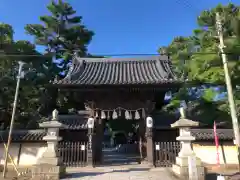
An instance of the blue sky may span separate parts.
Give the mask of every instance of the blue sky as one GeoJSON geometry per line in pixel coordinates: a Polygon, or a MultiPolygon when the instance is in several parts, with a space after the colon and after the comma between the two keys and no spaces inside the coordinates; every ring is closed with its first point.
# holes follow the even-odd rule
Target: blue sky
{"type": "MultiPolygon", "coordinates": [[[[230,0],[146,0],[68,0],[80,16],[83,16],[83,21],[86,26],[95,32],[93,40],[89,46],[89,51],[94,54],[99,54],[144,53],[155,53],[160,46],[169,44],[174,37],[180,35],[190,35],[196,26],[196,18],[202,10],[209,9],[220,3],[227,4],[230,0]]],[[[51,0],[0,0],[0,22],[11,24],[14,27],[16,40],[23,39],[32,40],[32,37],[25,34],[24,29],[25,24],[32,23],[39,23],[39,16],[48,14],[46,6],[51,0]]],[[[239,0],[232,0],[232,3],[239,3],[239,0]]]]}

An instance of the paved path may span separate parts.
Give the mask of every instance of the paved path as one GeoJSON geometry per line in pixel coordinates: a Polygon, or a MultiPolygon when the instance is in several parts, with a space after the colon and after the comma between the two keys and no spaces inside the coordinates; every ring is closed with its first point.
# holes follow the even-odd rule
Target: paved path
{"type": "Polygon", "coordinates": [[[66,171],[70,174],[63,180],[176,180],[176,178],[169,173],[169,169],[163,168],[150,168],[145,166],[145,167],[141,165],[127,165],[123,166],[117,166],[97,168],[75,168],[77,169],[71,168],[66,171]]]}

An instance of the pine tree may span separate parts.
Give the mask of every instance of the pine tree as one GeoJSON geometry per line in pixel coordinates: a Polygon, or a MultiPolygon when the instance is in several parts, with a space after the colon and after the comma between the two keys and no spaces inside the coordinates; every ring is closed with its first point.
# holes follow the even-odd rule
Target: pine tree
{"type": "Polygon", "coordinates": [[[76,12],[70,4],[61,0],[56,1],[58,2],[52,1],[47,7],[47,8],[51,14],[50,16],[41,16],[40,19],[43,24],[30,24],[26,25],[25,29],[27,33],[35,37],[35,43],[38,45],[42,45],[46,47],[46,53],[52,53],[55,55],[55,59],[60,59],[64,60],[61,65],[66,69],[66,66],[72,58],[72,55],[77,52],[78,55],[83,57],[88,54],[87,50],[87,46],[90,42],[94,34],[93,31],[88,30],[83,24],[81,16],[75,16],[76,12]]]}
{"type": "MultiPolygon", "coordinates": [[[[218,48],[219,40],[217,37],[215,13],[220,12],[223,21],[224,39],[226,47],[225,51],[227,54],[229,62],[229,67],[231,74],[232,82],[237,106],[240,110],[239,90],[235,86],[239,84],[240,78],[240,65],[239,61],[240,53],[240,7],[230,3],[227,6],[219,5],[211,10],[203,11],[197,19],[198,28],[193,31],[193,35],[189,37],[181,37],[174,38],[173,42],[167,47],[163,47],[165,51],[171,55],[172,60],[176,67],[175,71],[180,76],[184,73],[189,83],[185,83],[183,88],[181,88],[177,94],[175,94],[170,104],[165,107],[166,108],[172,107],[178,108],[182,99],[195,108],[190,107],[194,113],[203,118],[200,119],[210,123],[219,118],[223,120],[230,119],[229,115],[227,119],[223,114],[229,113],[227,98],[221,101],[215,102],[215,99],[217,92],[212,89],[215,86],[225,87],[225,80],[221,57],[218,48]]],[[[220,93],[227,90],[224,88],[220,88],[220,93]]]]}

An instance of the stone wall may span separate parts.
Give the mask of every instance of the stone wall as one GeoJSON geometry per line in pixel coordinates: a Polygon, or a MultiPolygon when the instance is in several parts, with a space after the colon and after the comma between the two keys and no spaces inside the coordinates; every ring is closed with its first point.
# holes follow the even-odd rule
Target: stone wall
{"type": "MultiPolygon", "coordinates": [[[[213,142],[194,142],[193,145],[193,149],[197,157],[199,157],[202,161],[203,163],[207,164],[212,165],[216,164],[217,154],[216,147],[213,142]]],[[[219,150],[220,164],[224,164],[233,165],[238,164],[237,151],[236,146],[233,145],[233,143],[225,142],[223,142],[222,145],[219,146],[219,150]]]]}
{"type": "MultiPolygon", "coordinates": [[[[43,152],[45,152],[46,148],[46,143],[37,143],[33,142],[35,143],[11,143],[10,150],[9,152],[13,159],[15,164],[21,166],[30,166],[34,164],[36,164],[37,160],[42,156],[43,152]]],[[[4,153],[5,151],[3,143],[0,143],[0,164],[4,164],[4,153]]],[[[13,164],[10,161],[9,160],[9,165],[13,164]]]]}
{"type": "MultiPolygon", "coordinates": [[[[30,166],[36,164],[37,160],[41,157],[43,153],[46,149],[46,143],[41,142],[41,143],[32,142],[26,143],[17,143],[13,142],[15,143],[11,143],[10,153],[16,165],[23,166],[30,166]]],[[[197,156],[201,159],[203,163],[212,165],[216,164],[216,148],[213,142],[194,142],[193,145],[193,149],[197,156]]],[[[220,163],[222,164],[233,165],[238,164],[237,153],[236,147],[232,144],[231,144],[227,142],[221,144],[224,144],[220,146],[219,145],[219,149],[220,163]]],[[[0,164],[3,164],[4,160],[4,148],[2,143],[0,143],[0,164]]],[[[10,166],[11,162],[9,162],[10,166]]]]}

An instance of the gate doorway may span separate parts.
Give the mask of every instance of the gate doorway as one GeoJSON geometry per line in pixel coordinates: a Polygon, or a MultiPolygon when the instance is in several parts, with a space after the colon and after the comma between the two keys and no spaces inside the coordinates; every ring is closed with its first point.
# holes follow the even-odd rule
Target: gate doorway
{"type": "Polygon", "coordinates": [[[90,109],[90,116],[95,119],[94,124],[93,136],[92,145],[93,152],[92,153],[92,161],[96,166],[106,164],[110,165],[113,164],[125,164],[138,163],[144,159],[145,160],[147,155],[146,151],[147,147],[146,139],[146,117],[153,108],[153,104],[151,101],[137,100],[138,96],[129,97],[129,93],[123,91],[122,96],[114,94],[117,96],[111,97],[111,94],[105,95],[106,99],[98,99],[93,102],[86,103],[86,108],[90,109]],[[116,100],[113,103],[112,99],[116,100]]]}
{"type": "Polygon", "coordinates": [[[104,125],[104,129],[102,147],[102,153],[103,159],[102,164],[105,165],[114,165],[133,164],[137,164],[141,162],[140,155],[140,149],[139,142],[140,138],[139,131],[139,124],[140,120],[128,120],[121,118],[117,118],[119,119],[115,119],[105,120],[103,124],[104,125]]]}

